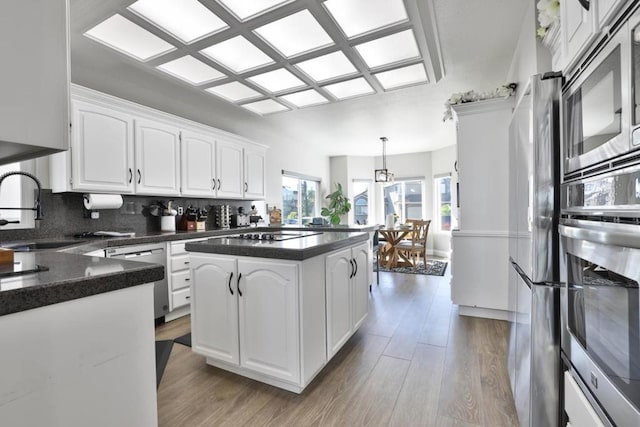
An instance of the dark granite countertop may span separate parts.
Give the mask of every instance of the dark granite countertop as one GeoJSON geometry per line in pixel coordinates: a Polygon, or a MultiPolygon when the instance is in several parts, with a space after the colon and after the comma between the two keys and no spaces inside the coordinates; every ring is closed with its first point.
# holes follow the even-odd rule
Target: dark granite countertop
{"type": "Polygon", "coordinates": [[[48,270],[35,273],[4,277],[0,278],[0,316],[103,293],[160,280],[164,277],[164,269],[161,265],[62,253],[48,250],[46,251],[24,252],[15,253],[15,260],[25,264],[45,266],[48,270]]]}
{"type": "MultiPolygon", "coordinates": [[[[349,232],[335,231],[327,232],[323,231],[317,234],[309,235],[304,237],[279,241],[262,241],[226,238],[222,237],[199,242],[187,243],[185,247],[187,251],[267,258],[294,260],[303,260],[362,242],[367,241],[370,236],[365,232],[349,232]]],[[[306,227],[304,231],[310,231],[306,227]]]]}

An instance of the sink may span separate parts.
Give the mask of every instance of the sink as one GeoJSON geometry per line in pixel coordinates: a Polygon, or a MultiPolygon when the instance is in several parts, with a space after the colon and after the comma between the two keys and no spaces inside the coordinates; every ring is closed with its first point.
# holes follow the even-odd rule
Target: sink
{"type": "Polygon", "coordinates": [[[1,246],[14,250],[14,252],[29,252],[38,250],[55,249],[69,246],[73,245],[78,244],[78,240],[56,240],[54,241],[42,241],[34,242],[16,243],[4,244],[1,246]]]}

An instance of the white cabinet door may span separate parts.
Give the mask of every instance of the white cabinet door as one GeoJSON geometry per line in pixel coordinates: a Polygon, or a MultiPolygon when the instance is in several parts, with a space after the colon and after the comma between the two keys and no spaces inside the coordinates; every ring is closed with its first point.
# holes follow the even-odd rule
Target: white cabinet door
{"type": "Polygon", "coordinates": [[[134,188],[133,181],[134,154],[133,149],[133,119],[131,115],[80,101],[74,101],[72,105],[73,109],[73,121],[71,158],[72,168],[72,190],[126,193],[132,193],[134,188]]]}
{"type": "Polygon", "coordinates": [[[192,276],[191,293],[192,308],[191,312],[192,344],[194,351],[212,358],[239,366],[238,312],[236,278],[236,263],[234,259],[194,253],[191,256],[191,272],[192,276]]]}
{"type": "Polygon", "coordinates": [[[215,170],[215,140],[206,136],[183,131],[181,135],[181,170],[182,174],[181,187],[181,193],[183,196],[208,197],[215,197],[217,185],[215,170]]]}
{"type": "Polygon", "coordinates": [[[244,186],[243,177],[243,148],[237,144],[221,140],[216,140],[216,152],[217,190],[217,196],[221,198],[242,198],[244,186]]]}
{"type": "Polygon", "coordinates": [[[266,169],[265,160],[265,155],[264,151],[251,148],[244,148],[244,173],[245,177],[244,182],[244,197],[247,199],[263,199],[265,196],[265,173],[266,169]]]}
{"type": "Polygon", "coordinates": [[[352,334],[353,330],[352,315],[352,303],[351,280],[353,272],[351,248],[348,248],[331,254],[326,256],[325,264],[326,272],[326,295],[327,317],[327,346],[328,358],[330,358],[342,347],[352,334]]]}
{"type": "Polygon", "coordinates": [[[620,6],[626,2],[623,0],[597,0],[593,5],[595,6],[598,26],[598,28],[602,29],[610,23],[613,16],[620,6]]]}
{"type": "Polygon", "coordinates": [[[369,260],[369,243],[367,242],[352,248],[352,256],[356,266],[355,274],[352,278],[353,290],[353,319],[354,331],[360,327],[368,315],[369,293],[369,286],[371,283],[371,270],[369,260]]]}
{"type": "Polygon", "coordinates": [[[293,383],[300,382],[299,316],[297,268],[296,264],[270,261],[258,261],[244,258],[238,260],[238,289],[241,367],[293,383]]]}
{"type": "Polygon", "coordinates": [[[574,62],[594,36],[593,1],[589,10],[584,9],[579,0],[564,0],[560,3],[561,7],[561,34],[563,42],[564,55],[566,64],[568,65],[574,62]]]}
{"type": "Polygon", "coordinates": [[[135,177],[137,194],[142,194],[168,196],[178,196],[180,192],[179,174],[180,156],[179,129],[157,122],[135,119],[135,149],[136,155],[135,162],[136,166],[135,177]]]}

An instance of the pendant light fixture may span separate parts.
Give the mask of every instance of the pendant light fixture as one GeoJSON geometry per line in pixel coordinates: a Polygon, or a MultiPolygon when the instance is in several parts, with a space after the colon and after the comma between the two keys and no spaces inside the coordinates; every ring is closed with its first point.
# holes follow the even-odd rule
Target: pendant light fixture
{"type": "Polygon", "coordinates": [[[379,137],[382,142],[382,169],[375,169],[375,182],[392,182],[394,178],[393,173],[388,172],[386,165],[386,147],[387,137],[379,137]]]}

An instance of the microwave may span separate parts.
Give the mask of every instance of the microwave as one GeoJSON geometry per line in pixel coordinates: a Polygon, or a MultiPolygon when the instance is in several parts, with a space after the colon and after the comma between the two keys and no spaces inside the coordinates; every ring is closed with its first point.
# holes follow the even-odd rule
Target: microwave
{"type": "Polygon", "coordinates": [[[627,21],[615,28],[616,32],[604,39],[595,53],[588,57],[580,69],[563,90],[562,102],[563,116],[563,172],[566,180],[587,175],[625,164],[626,159],[640,156],[640,137],[640,10],[637,10],[627,21]]]}

